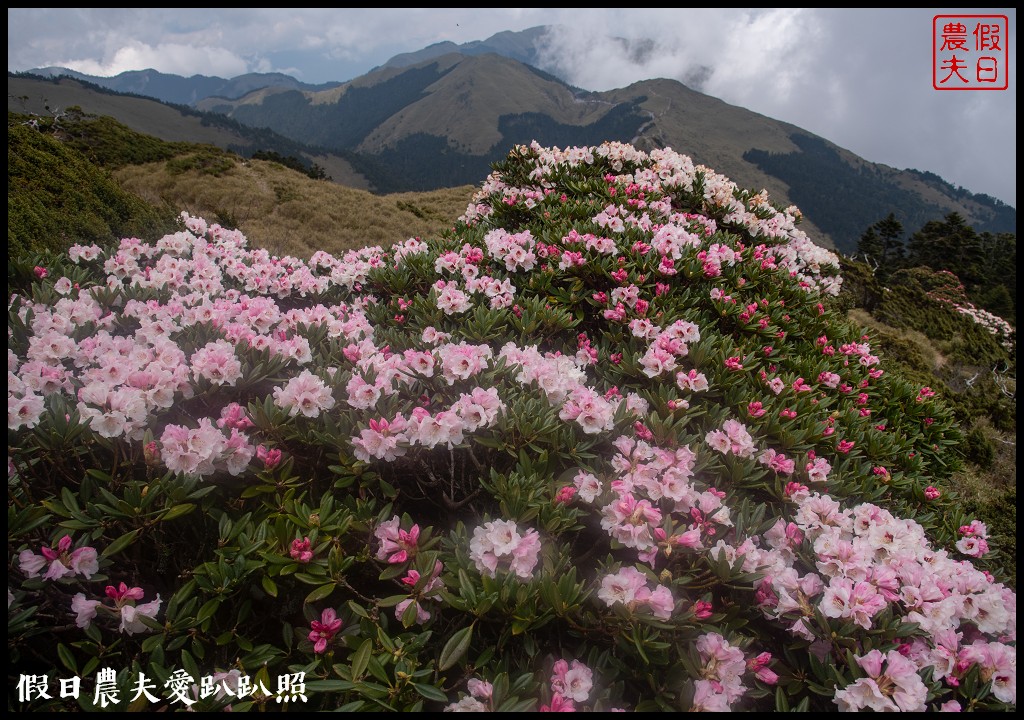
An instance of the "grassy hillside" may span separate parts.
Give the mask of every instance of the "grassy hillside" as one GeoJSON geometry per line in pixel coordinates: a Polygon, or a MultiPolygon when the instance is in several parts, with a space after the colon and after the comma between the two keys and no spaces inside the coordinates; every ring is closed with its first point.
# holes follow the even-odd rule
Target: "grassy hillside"
{"type": "Polygon", "coordinates": [[[419,193],[404,193],[381,196],[308,177],[274,162],[236,158],[223,171],[213,174],[198,167],[181,168],[182,160],[130,166],[118,170],[115,175],[124,188],[155,204],[168,204],[242,230],[252,243],[276,254],[308,257],[317,250],[339,253],[368,245],[388,246],[414,236],[435,236],[451,226],[452,220],[464,211],[472,193],[470,186],[419,193]]]}
{"type": "Polygon", "coordinates": [[[135,131],[113,119],[72,111],[56,121],[9,113],[9,244],[14,255],[32,252],[59,251],[75,243],[107,243],[122,236],[157,237],[174,228],[175,219],[182,209],[243,230],[253,243],[279,253],[307,257],[319,248],[335,252],[368,245],[388,245],[416,236],[436,236],[464,211],[473,189],[468,187],[381,196],[310,177],[276,162],[246,159],[211,145],[167,141],[135,131]]]}

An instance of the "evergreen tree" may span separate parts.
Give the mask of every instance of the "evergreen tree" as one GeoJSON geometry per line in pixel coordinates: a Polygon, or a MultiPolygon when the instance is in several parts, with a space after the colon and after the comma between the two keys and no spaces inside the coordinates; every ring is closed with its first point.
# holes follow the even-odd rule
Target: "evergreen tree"
{"type": "Polygon", "coordinates": [[[903,237],[903,224],[897,220],[894,213],[890,212],[888,216],[869,227],[861,237],[857,247],[858,252],[873,269],[876,275],[884,281],[895,271],[905,266],[906,253],[903,237]]]}
{"type": "Polygon", "coordinates": [[[929,221],[917,232],[912,235],[908,244],[909,258],[911,265],[925,265],[936,270],[948,270],[959,276],[969,290],[976,290],[982,277],[986,273],[983,267],[983,258],[981,241],[976,231],[968,225],[962,216],[955,212],[947,215],[943,221],[929,221]]]}
{"type": "Polygon", "coordinates": [[[864,261],[873,268],[877,270],[881,263],[884,253],[884,244],[875,229],[875,225],[871,225],[864,233],[858,242],[857,248],[857,252],[864,261]]]}
{"type": "Polygon", "coordinates": [[[901,266],[905,257],[905,246],[903,238],[904,229],[902,223],[897,220],[895,214],[891,212],[886,218],[875,224],[882,246],[881,264],[888,266],[890,262],[896,262],[901,266]]]}

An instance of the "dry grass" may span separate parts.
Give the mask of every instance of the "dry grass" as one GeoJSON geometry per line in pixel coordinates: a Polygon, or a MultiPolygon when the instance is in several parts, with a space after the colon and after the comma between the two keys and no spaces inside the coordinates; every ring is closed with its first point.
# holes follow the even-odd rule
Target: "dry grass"
{"type": "Polygon", "coordinates": [[[252,245],[266,248],[274,254],[308,258],[315,251],[324,250],[337,255],[349,249],[373,245],[387,246],[411,237],[436,237],[464,212],[475,188],[468,186],[418,193],[405,193],[381,196],[335,183],[314,180],[275,163],[252,160],[236,162],[234,168],[218,177],[191,171],[175,175],[167,171],[165,162],[123,168],[114,174],[125,188],[159,206],[166,206],[176,212],[185,211],[241,229],[252,245]]]}
{"type": "Polygon", "coordinates": [[[995,430],[982,418],[978,423],[995,448],[995,456],[991,465],[984,470],[970,463],[963,471],[955,473],[950,480],[949,487],[954,488],[969,514],[975,515],[987,523],[989,530],[989,543],[999,551],[1002,566],[1008,575],[1010,586],[1016,588],[1016,435],[995,430]]]}
{"type": "Polygon", "coordinates": [[[865,310],[860,308],[853,308],[848,313],[848,317],[855,325],[865,328],[872,335],[881,333],[909,342],[918,348],[932,372],[936,372],[946,364],[946,358],[929,338],[919,331],[907,329],[896,328],[878,320],[865,310]]]}

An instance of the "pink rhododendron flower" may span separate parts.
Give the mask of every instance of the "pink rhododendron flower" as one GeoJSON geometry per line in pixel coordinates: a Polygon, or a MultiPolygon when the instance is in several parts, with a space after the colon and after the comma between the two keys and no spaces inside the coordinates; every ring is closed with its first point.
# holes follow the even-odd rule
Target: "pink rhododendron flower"
{"type": "Polygon", "coordinates": [[[130,635],[146,631],[149,627],[143,622],[142,618],[146,618],[155,619],[161,605],[162,601],[158,595],[156,599],[148,603],[140,604],[125,604],[121,606],[121,621],[120,630],[130,635]]]}
{"type": "Polygon", "coordinates": [[[766,684],[771,685],[775,685],[778,681],[778,675],[768,667],[772,657],[771,653],[767,652],[763,652],[755,657],[748,660],[746,664],[749,671],[753,672],[757,678],[766,684]]]}
{"type": "Polygon", "coordinates": [[[554,665],[550,681],[553,692],[561,695],[575,702],[584,702],[589,698],[593,685],[593,674],[591,669],[577,660],[573,660],[571,666],[564,660],[558,660],[554,665]]]}
{"type": "Polygon", "coordinates": [[[240,430],[245,430],[253,428],[254,424],[247,414],[246,408],[235,402],[233,402],[224,407],[216,424],[220,428],[236,428],[240,430]]]}
{"type": "Polygon", "coordinates": [[[989,546],[985,538],[974,536],[968,536],[957,541],[956,548],[962,553],[971,557],[981,557],[988,553],[989,546]]]}
{"type": "Polygon", "coordinates": [[[397,620],[401,621],[404,614],[411,605],[414,605],[416,614],[415,623],[422,624],[426,622],[431,618],[431,613],[424,608],[423,605],[413,598],[409,598],[399,602],[395,608],[395,616],[397,620]]]}
{"type": "Polygon", "coordinates": [[[234,386],[241,376],[241,364],[236,355],[234,345],[224,340],[219,340],[208,343],[195,352],[190,359],[193,374],[198,378],[204,378],[214,385],[221,385],[234,386]]]}
{"type": "Polygon", "coordinates": [[[541,705],[538,712],[576,712],[576,708],[572,699],[564,697],[557,692],[553,694],[550,704],[541,705]]]}
{"type": "Polygon", "coordinates": [[[282,453],[280,449],[275,448],[269,449],[262,445],[256,447],[256,457],[264,463],[264,468],[268,470],[272,469],[278,465],[282,458],[282,453]]]}
{"type": "Polygon", "coordinates": [[[359,435],[351,440],[356,458],[365,462],[369,462],[373,459],[381,459],[388,462],[392,461],[406,454],[407,449],[404,445],[412,441],[406,431],[410,427],[401,415],[396,414],[390,422],[384,418],[368,420],[369,427],[361,431],[359,435]]]}
{"type": "Polygon", "coordinates": [[[376,555],[377,560],[385,560],[392,565],[405,562],[415,555],[418,549],[418,543],[420,532],[419,526],[415,524],[407,531],[400,528],[400,518],[396,515],[389,521],[379,524],[374,531],[374,535],[381,543],[376,555]]]}
{"type": "Polygon", "coordinates": [[[87,628],[97,616],[100,610],[117,615],[120,622],[119,630],[130,635],[148,630],[143,618],[155,619],[162,602],[159,594],[151,603],[137,604],[144,596],[143,588],[131,587],[122,582],[117,586],[106,586],[105,595],[113,601],[113,607],[104,604],[99,600],[88,600],[83,593],[76,594],[72,600],[71,609],[77,614],[76,623],[80,628],[87,628]]]}
{"type": "MultiPolygon", "coordinates": [[[[701,636],[695,644],[703,664],[702,677],[711,685],[708,689],[723,697],[725,710],[733,702],[746,693],[746,689],[742,684],[742,675],[747,669],[741,649],[733,646],[720,634],[711,632],[701,636]]],[[[702,702],[706,702],[711,698],[707,698],[702,702]]]]}
{"type": "Polygon", "coordinates": [[[190,429],[183,426],[167,425],[160,440],[161,446],[161,457],[167,468],[173,472],[204,476],[214,473],[217,464],[223,460],[228,443],[221,430],[215,428],[209,418],[201,418],[198,428],[190,429]]]}
{"type": "Polygon", "coordinates": [[[571,503],[573,498],[577,491],[577,489],[573,486],[564,486],[557,491],[554,500],[555,504],[567,504],[571,503]]]}
{"type": "Polygon", "coordinates": [[[575,476],[573,481],[581,499],[588,503],[593,503],[596,498],[603,490],[600,480],[592,474],[580,470],[575,476]]]}
{"type": "Polygon", "coordinates": [[[608,605],[623,604],[630,612],[640,609],[645,609],[661,619],[670,619],[675,603],[668,588],[659,585],[652,591],[647,585],[647,576],[632,566],[625,566],[616,573],[604,576],[597,596],[608,605]]]}
{"type": "Polygon", "coordinates": [[[467,689],[472,697],[485,701],[489,701],[493,694],[493,685],[489,682],[481,680],[477,678],[471,678],[467,684],[467,689]]]}
{"type": "Polygon", "coordinates": [[[40,548],[41,555],[37,555],[29,550],[22,551],[19,555],[20,568],[27,578],[33,578],[42,574],[44,579],[54,580],[79,574],[89,580],[99,569],[97,551],[91,547],[83,547],[72,549],[73,541],[69,535],[64,535],[53,548],[49,547],[40,548]]]}
{"type": "Polygon", "coordinates": [[[395,616],[400,622],[409,605],[415,605],[416,615],[414,622],[422,624],[431,618],[431,614],[426,608],[424,601],[438,599],[440,591],[445,587],[440,577],[444,565],[437,560],[429,577],[423,579],[418,571],[414,569],[409,570],[401,582],[412,589],[413,597],[402,601],[396,606],[395,616]]]}
{"type": "Polygon", "coordinates": [[[275,388],[273,393],[276,405],[288,411],[290,416],[302,415],[309,418],[317,418],[321,412],[334,408],[335,402],[330,390],[321,379],[308,370],[303,370],[300,374],[292,378],[283,386],[275,388]]]}
{"type": "Polygon", "coordinates": [[[449,704],[443,710],[443,712],[489,712],[490,708],[479,700],[471,696],[466,696],[456,702],[449,704]]]}
{"type": "Polygon", "coordinates": [[[474,529],[473,537],[470,543],[470,558],[480,572],[494,578],[499,568],[506,568],[522,579],[530,579],[539,559],[540,539],[536,530],[530,529],[521,535],[515,521],[489,521],[474,529]]]}
{"type": "Polygon", "coordinates": [[[71,610],[76,613],[76,625],[80,628],[84,629],[89,627],[92,621],[97,616],[97,608],[103,604],[100,600],[88,600],[83,593],[77,593],[72,599],[71,606],[71,610]]]}
{"type": "Polygon", "coordinates": [[[836,692],[834,700],[842,711],[855,711],[866,708],[878,711],[922,712],[926,710],[927,687],[923,683],[913,662],[893,649],[884,655],[879,650],[873,650],[863,656],[856,657],[856,661],[870,677],[861,679],[843,689],[836,692]]]}
{"type": "Polygon", "coordinates": [[[320,621],[314,620],[310,622],[311,630],[308,636],[309,640],[314,643],[314,652],[317,654],[323,654],[327,649],[328,645],[332,643],[334,637],[341,628],[343,623],[337,616],[336,611],[332,608],[328,608],[323,610],[320,621]]]}
{"type": "Polygon", "coordinates": [[[300,540],[295,538],[291,543],[289,554],[291,558],[303,564],[309,563],[313,557],[313,553],[310,540],[307,536],[300,540]]]}
{"type": "Polygon", "coordinates": [[[698,600],[694,602],[692,609],[695,617],[699,619],[708,619],[713,613],[712,603],[702,600],[698,600]]]}
{"type": "Polygon", "coordinates": [[[755,451],[753,440],[745,425],[734,419],[729,419],[724,422],[721,430],[712,431],[706,434],[705,440],[712,448],[724,454],[733,453],[739,457],[746,458],[752,457],[755,451]]]}

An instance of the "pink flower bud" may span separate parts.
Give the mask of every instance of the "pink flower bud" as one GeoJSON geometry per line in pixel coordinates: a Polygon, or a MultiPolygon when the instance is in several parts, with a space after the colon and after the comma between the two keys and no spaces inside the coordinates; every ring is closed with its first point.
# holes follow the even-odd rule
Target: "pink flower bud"
{"type": "Polygon", "coordinates": [[[309,563],[313,557],[310,539],[305,536],[302,540],[296,539],[292,541],[289,553],[292,558],[303,564],[309,563]]]}

